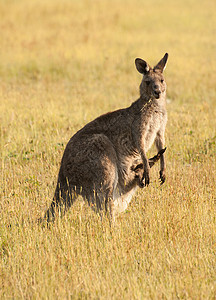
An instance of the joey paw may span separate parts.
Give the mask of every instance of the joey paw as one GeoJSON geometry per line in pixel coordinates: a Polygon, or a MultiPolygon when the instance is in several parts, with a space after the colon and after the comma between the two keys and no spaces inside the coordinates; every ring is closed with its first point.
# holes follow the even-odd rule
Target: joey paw
{"type": "Polygon", "coordinates": [[[161,170],[160,169],[159,175],[160,173],[160,181],[161,185],[165,182],[166,178],[165,172],[161,170]]]}
{"type": "Polygon", "coordinates": [[[142,179],[144,186],[148,186],[150,182],[149,171],[150,170],[146,171],[146,169],[143,173],[143,178],[142,179]]]}

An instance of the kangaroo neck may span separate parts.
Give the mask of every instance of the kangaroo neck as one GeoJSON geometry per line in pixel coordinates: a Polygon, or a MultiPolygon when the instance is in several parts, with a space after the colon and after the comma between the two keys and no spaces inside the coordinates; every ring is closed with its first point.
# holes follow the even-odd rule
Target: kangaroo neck
{"type": "Polygon", "coordinates": [[[147,110],[152,108],[153,107],[157,108],[156,107],[160,110],[162,110],[166,109],[166,102],[165,97],[159,98],[161,99],[156,99],[152,97],[149,97],[145,95],[141,95],[136,101],[132,103],[130,107],[128,108],[130,112],[131,111],[136,115],[140,115],[145,114],[147,110]]]}
{"type": "Polygon", "coordinates": [[[144,111],[148,106],[152,104],[154,100],[150,97],[142,96],[134,102],[132,104],[130,108],[131,109],[133,110],[135,114],[139,114],[143,112],[141,111],[144,111]]]}

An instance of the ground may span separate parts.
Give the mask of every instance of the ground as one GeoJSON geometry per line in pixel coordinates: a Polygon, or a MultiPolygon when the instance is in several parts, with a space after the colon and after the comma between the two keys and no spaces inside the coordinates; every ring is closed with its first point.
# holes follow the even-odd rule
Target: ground
{"type": "MultiPolygon", "coordinates": [[[[8,1],[0,0],[1,55],[0,66],[0,206],[0,298],[66,299],[216,299],[216,217],[216,190],[215,186],[216,170],[216,97],[215,78],[216,68],[215,15],[216,3],[210,0],[168,1],[113,0],[95,1],[56,0],[8,1]],[[35,223],[52,200],[61,158],[66,144],[70,137],[85,124],[103,113],[127,106],[138,97],[138,91],[141,78],[134,65],[134,58],[141,57],[151,65],[156,64],[168,51],[169,57],[165,75],[168,87],[168,120],[166,134],[167,181],[163,186],[159,185],[159,166],[151,169],[151,183],[148,188],[139,190],[126,212],[118,218],[114,227],[110,228],[109,223],[105,218],[102,224],[100,218],[94,213],[81,200],[76,203],[63,219],[59,219],[49,228],[43,228],[35,223]]],[[[148,153],[149,157],[157,152],[154,148],[148,153]]]]}

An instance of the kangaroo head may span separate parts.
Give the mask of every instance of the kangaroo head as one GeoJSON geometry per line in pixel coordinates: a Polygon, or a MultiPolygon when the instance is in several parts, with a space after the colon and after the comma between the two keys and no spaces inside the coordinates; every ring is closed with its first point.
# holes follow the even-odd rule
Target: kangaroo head
{"type": "Polygon", "coordinates": [[[133,171],[134,175],[134,183],[137,183],[135,184],[142,188],[144,187],[144,182],[143,173],[144,169],[143,167],[143,163],[140,163],[140,160],[138,164],[135,163],[132,167],[131,165],[131,170],[133,171]]]}
{"type": "Polygon", "coordinates": [[[163,70],[165,69],[168,57],[168,53],[167,52],[164,56],[158,63],[154,68],[151,68],[149,64],[145,61],[139,58],[136,58],[135,63],[137,69],[143,76],[143,78],[140,87],[140,95],[148,98],[152,98],[159,99],[163,97],[165,97],[166,91],[166,83],[163,74],[163,70]]]}

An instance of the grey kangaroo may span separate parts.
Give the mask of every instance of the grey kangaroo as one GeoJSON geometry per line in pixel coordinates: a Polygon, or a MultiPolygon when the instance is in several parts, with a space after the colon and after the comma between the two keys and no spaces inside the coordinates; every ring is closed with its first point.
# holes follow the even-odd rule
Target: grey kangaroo
{"type": "Polygon", "coordinates": [[[72,205],[78,195],[83,196],[88,202],[93,207],[100,213],[105,210],[113,221],[117,214],[125,210],[138,186],[140,187],[147,186],[150,181],[149,171],[151,166],[160,158],[160,179],[163,184],[165,180],[165,168],[164,149],[165,141],[164,134],[167,121],[166,102],[166,83],[163,74],[168,58],[167,52],[153,69],[147,62],[139,58],[134,61],[137,69],[142,75],[142,80],[140,86],[140,97],[127,108],[117,110],[100,116],[86,125],[75,134],[69,141],[66,147],[62,158],[54,197],[52,202],[44,217],[48,222],[54,220],[57,212],[63,214],[72,205]],[[155,158],[148,160],[146,154],[154,142],[159,153],[155,158]]]}

